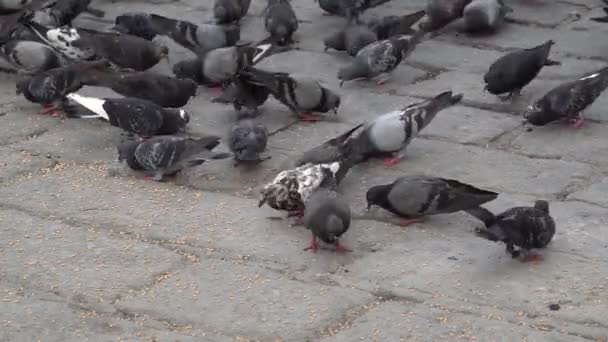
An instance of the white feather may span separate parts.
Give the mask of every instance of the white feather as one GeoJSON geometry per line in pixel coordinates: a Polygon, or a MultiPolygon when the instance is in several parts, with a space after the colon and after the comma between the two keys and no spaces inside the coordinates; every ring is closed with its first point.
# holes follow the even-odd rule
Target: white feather
{"type": "Polygon", "coordinates": [[[584,80],[594,78],[600,75],[600,73],[597,73],[590,75],[580,79],[580,80],[584,80]]]}
{"type": "Polygon", "coordinates": [[[272,44],[263,44],[255,47],[258,49],[261,49],[262,51],[255,55],[253,59],[252,58],[252,63],[255,64],[261,59],[272,46],[272,44]]]}
{"type": "MultiPolygon", "coordinates": [[[[105,100],[97,98],[89,97],[82,96],[76,93],[69,93],[66,97],[71,100],[81,105],[104,119],[109,121],[109,116],[103,107],[105,100]]],[[[85,116],[82,118],[91,117],[93,116],[85,116]]]]}

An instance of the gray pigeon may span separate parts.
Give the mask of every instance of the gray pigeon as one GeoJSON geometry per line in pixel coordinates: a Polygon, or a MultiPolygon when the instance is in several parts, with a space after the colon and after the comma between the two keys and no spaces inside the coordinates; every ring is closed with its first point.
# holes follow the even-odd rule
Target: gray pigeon
{"type": "Polygon", "coordinates": [[[494,214],[482,207],[475,208],[466,211],[483,221],[486,227],[476,229],[476,235],[491,241],[499,241],[505,243],[507,252],[514,258],[523,256],[522,261],[524,262],[542,260],[542,255],[530,253],[530,249],[546,247],[555,234],[555,223],[549,212],[549,202],[542,200],[538,200],[533,207],[515,207],[495,216],[494,214]],[[519,250],[515,250],[515,246],[519,247],[519,250]]]}
{"type": "Polygon", "coordinates": [[[498,194],[494,192],[483,190],[456,180],[419,175],[401,177],[390,184],[374,186],[368,190],[366,195],[368,210],[373,205],[379,206],[402,218],[400,225],[404,226],[421,221],[423,217],[437,214],[444,214],[476,208],[481,205],[497,198],[498,194]]]}
{"type": "Polygon", "coordinates": [[[273,96],[299,116],[301,120],[310,121],[318,121],[320,117],[310,112],[318,112],[325,113],[332,110],[336,113],[340,105],[340,96],[332,91],[324,87],[316,80],[306,77],[293,77],[286,73],[265,71],[260,69],[253,68],[249,68],[241,72],[247,83],[260,85],[266,87],[273,96]]]}
{"type": "Polygon", "coordinates": [[[190,79],[200,84],[204,84],[205,79],[202,73],[202,60],[197,57],[191,59],[183,60],[175,64],[172,68],[173,73],[177,78],[184,79],[190,79]]]}
{"type": "Polygon", "coordinates": [[[354,132],[364,125],[360,124],[342,134],[323,143],[323,144],[305,152],[296,162],[296,166],[300,166],[309,163],[318,164],[325,163],[329,163],[345,159],[350,157],[350,150],[351,144],[349,144],[349,140],[354,132]]]}
{"type": "Polygon", "coordinates": [[[427,32],[436,31],[443,28],[453,21],[463,16],[464,8],[473,0],[428,0],[427,6],[426,8],[427,20],[423,22],[419,25],[419,28],[427,32]]]}
{"type": "Polygon", "coordinates": [[[152,179],[156,181],[161,181],[164,175],[172,175],[187,167],[191,167],[202,164],[207,160],[216,159],[224,159],[231,156],[227,153],[220,153],[211,151],[219,144],[219,138],[211,136],[197,139],[165,135],[153,137],[144,141],[132,141],[118,145],[119,161],[126,161],[129,166],[135,170],[141,170],[147,175],[145,179],[152,179]]]}
{"type": "Polygon", "coordinates": [[[67,25],[71,25],[73,20],[79,15],[84,12],[87,12],[98,17],[103,17],[105,13],[102,11],[95,9],[89,7],[91,0],[59,0],[51,2],[51,6],[34,11],[31,20],[45,26],[55,27],[59,27],[67,25]]]}
{"type": "Polygon", "coordinates": [[[385,160],[384,165],[389,166],[394,165],[402,159],[404,155],[404,150],[409,144],[414,137],[432,121],[438,112],[460,102],[463,96],[462,94],[455,95],[450,91],[439,94],[431,99],[417,103],[412,104],[400,110],[392,111],[382,115],[366,125],[363,131],[356,137],[352,139],[352,154],[355,162],[361,161],[371,157],[377,157],[389,155],[391,157],[385,160]]]}
{"type": "MultiPolygon", "coordinates": [[[[351,64],[339,70],[337,78],[341,80],[340,87],[346,81],[362,78],[370,79],[380,75],[389,73],[395,69],[403,59],[407,58],[421,40],[425,33],[420,31],[410,37],[406,36],[397,36],[370,44],[365,47],[358,52],[351,64]]],[[[385,77],[376,82],[379,86],[387,81],[385,77]]]]}
{"type": "Polygon", "coordinates": [[[508,93],[508,96],[501,99],[505,100],[513,96],[519,95],[521,89],[531,82],[538,74],[544,66],[558,65],[561,63],[549,59],[550,48],[555,44],[551,39],[544,43],[532,48],[519,50],[508,54],[500,58],[491,65],[488,71],[484,76],[484,80],[486,84],[485,90],[493,94],[498,95],[508,93]]]}
{"type": "Polygon", "coordinates": [[[340,51],[346,51],[351,56],[355,56],[361,49],[377,40],[377,35],[367,27],[362,25],[349,25],[345,28],[329,36],[324,39],[325,51],[326,51],[330,48],[340,51]]]}
{"type": "Polygon", "coordinates": [[[296,32],[298,28],[298,20],[289,0],[268,0],[265,18],[265,25],[266,31],[270,34],[270,38],[273,43],[282,46],[294,43],[293,36],[294,32],[296,32]]]}
{"type": "Polygon", "coordinates": [[[0,46],[0,55],[10,63],[19,73],[28,74],[35,74],[59,67],[63,64],[62,58],[56,53],[54,49],[47,45],[34,41],[12,40],[0,46]]]}
{"type": "Polygon", "coordinates": [[[412,29],[412,26],[418,22],[421,18],[425,16],[426,12],[422,10],[410,14],[399,16],[392,15],[383,17],[379,19],[372,19],[367,24],[370,30],[376,34],[378,40],[382,40],[387,39],[393,36],[402,35],[410,35],[415,34],[416,31],[412,29]]]}
{"type": "Polygon", "coordinates": [[[247,14],[250,6],[251,0],[215,0],[214,6],[213,10],[215,19],[220,24],[224,24],[233,22],[238,21],[247,14]]]}
{"type": "Polygon", "coordinates": [[[250,44],[242,44],[235,46],[220,48],[212,50],[201,56],[201,73],[203,77],[203,84],[214,85],[220,85],[232,79],[239,71],[260,61],[268,53],[272,46],[271,44],[263,44],[258,46],[254,46],[250,44]]]}
{"type": "Polygon", "coordinates": [[[79,30],[70,27],[50,28],[33,21],[24,24],[44,42],[66,57],[71,60],[78,61],[90,60],[95,57],[95,52],[91,45],[80,45],[84,38],[79,30]]]}
{"type": "Polygon", "coordinates": [[[15,12],[25,8],[28,5],[33,2],[35,1],[32,0],[0,0],[0,14],[3,14],[15,12]]]}
{"type": "Polygon", "coordinates": [[[241,162],[250,163],[257,163],[265,160],[271,157],[262,157],[260,154],[265,151],[268,139],[268,132],[265,126],[262,124],[257,123],[250,119],[239,120],[239,121],[233,125],[230,131],[228,139],[230,150],[233,152],[235,161],[237,164],[241,162]]]}
{"type": "Polygon", "coordinates": [[[256,117],[259,113],[258,107],[265,103],[271,93],[265,86],[248,83],[239,72],[232,80],[221,95],[212,99],[212,102],[217,103],[232,103],[236,112],[238,113],[240,118],[247,117],[256,117]]]}
{"type": "Polygon", "coordinates": [[[528,122],[534,125],[541,126],[557,120],[564,120],[571,124],[573,128],[580,128],[584,120],[582,113],[587,107],[593,103],[608,86],[608,66],[598,71],[575,81],[568,82],[558,86],[550,91],[528,108],[524,115],[528,122]]]}
{"type": "Polygon", "coordinates": [[[304,250],[310,250],[315,251],[318,249],[317,238],[325,243],[334,245],[336,252],[346,252],[351,250],[340,244],[339,239],[350,227],[351,215],[351,210],[345,199],[341,195],[334,191],[322,188],[316,190],[310,197],[306,203],[306,208],[304,214],[303,223],[312,233],[312,239],[310,245],[304,250]]]}
{"type": "Polygon", "coordinates": [[[464,9],[462,22],[464,32],[474,33],[481,32],[496,31],[504,22],[505,15],[510,12],[512,12],[512,9],[504,4],[503,0],[472,0],[464,9]]]}
{"type": "Polygon", "coordinates": [[[358,21],[359,16],[366,10],[388,2],[390,0],[318,0],[320,7],[330,15],[338,15],[347,18],[349,22],[358,21]]]}

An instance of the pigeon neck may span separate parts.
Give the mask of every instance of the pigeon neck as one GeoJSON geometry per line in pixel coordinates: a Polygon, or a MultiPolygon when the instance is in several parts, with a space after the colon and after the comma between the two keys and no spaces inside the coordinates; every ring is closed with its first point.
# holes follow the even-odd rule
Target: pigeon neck
{"type": "Polygon", "coordinates": [[[317,111],[322,112],[329,109],[325,108],[325,107],[327,100],[327,91],[324,87],[320,87],[321,91],[321,97],[319,101],[319,103],[316,107],[311,110],[313,111],[317,111]]]}

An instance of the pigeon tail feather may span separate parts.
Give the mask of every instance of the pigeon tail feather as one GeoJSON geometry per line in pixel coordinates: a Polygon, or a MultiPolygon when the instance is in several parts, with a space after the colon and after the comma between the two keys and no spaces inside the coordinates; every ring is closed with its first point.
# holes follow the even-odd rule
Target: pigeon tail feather
{"type": "MultiPolygon", "coordinates": [[[[71,93],[67,95],[66,94],[66,98],[75,102],[85,108],[99,117],[109,121],[110,119],[108,114],[103,107],[105,100],[97,98],[92,97],[88,97],[82,96],[76,93],[71,93]]],[[[83,115],[79,117],[84,118],[83,115]]]]}

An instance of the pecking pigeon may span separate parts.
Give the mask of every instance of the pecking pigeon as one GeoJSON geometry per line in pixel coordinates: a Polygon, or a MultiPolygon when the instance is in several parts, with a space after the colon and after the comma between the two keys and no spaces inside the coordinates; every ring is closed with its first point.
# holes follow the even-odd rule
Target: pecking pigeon
{"type": "Polygon", "coordinates": [[[340,96],[332,91],[324,87],[316,80],[306,77],[293,77],[286,73],[278,72],[270,72],[254,68],[249,68],[241,72],[246,82],[259,85],[266,87],[273,96],[279,101],[288,107],[295,113],[297,113],[302,120],[311,121],[319,120],[318,116],[310,112],[320,112],[325,113],[332,110],[336,113],[340,105],[340,96]]]}
{"type": "Polygon", "coordinates": [[[268,132],[266,128],[263,124],[257,123],[250,119],[243,119],[234,124],[231,129],[229,134],[228,141],[229,147],[233,154],[236,163],[257,163],[271,158],[261,156],[261,153],[265,151],[268,139],[268,132]]]}
{"type": "Polygon", "coordinates": [[[152,102],[146,100],[134,98],[117,98],[113,99],[107,98],[103,99],[90,97],[85,97],[76,93],[72,93],[65,96],[76,104],[65,104],[64,109],[68,117],[77,118],[100,118],[108,121],[111,125],[136,134],[143,138],[150,137],[156,135],[173,134],[184,130],[190,119],[189,113],[182,109],[175,109],[163,108],[152,102]]]}
{"type": "Polygon", "coordinates": [[[48,70],[62,66],[63,62],[61,57],[57,54],[55,50],[49,46],[35,41],[16,40],[12,40],[0,46],[0,56],[4,57],[19,73],[26,74],[34,74],[44,72],[48,70]]]}
{"type": "Polygon", "coordinates": [[[270,38],[273,43],[282,46],[291,44],[294,42],[292,37],[294,33],[298,28],[298,20],[289,0],[268,0],[265,17],[265,29],[270,34],[270,38]]]}
{"type": "Polygon", "coordinates": [[[361,161],[371,157],[376,157],[390,155],[393,157],[385,160],[385,165],[390,166],[394,165],[402,159],[404,155],[404,150],[415,136],[432,121],[438,112],[460,102],[463,96],[462,94],[455,95],[450,91],[439,94],[432,99],[412,104],[400,110],[389,112],[380,116],[373,121],[367,124],[364,129],[357,137],[353,138],[352,145],[352,154],[355,161],[361,161]]]}
{"type": "Polygon", "coordinates": [[[30,21],[24,24],[44,42],[69,59],[77,61],[88,60],[95,57],[95,50],[89,45],[80,45],[83,41],[84,37],[81,36],[81,32],[77,29],[68,27],[50,28],[33,21],[30,21]]]}
{"type": "Polygon", "coordinates": [[[377,40],[377,35],[366,26],[362,25],[348,25],[347,27],[329,36],[324,39],[325,51],[326,51],[330,48],[340,51],[346,51],[349,55],[354,57],[361,49],[377,40]]]}
{"type": "Polygon", "coordinates": [[[216,159],[224,159],[231,156],[227,153],[220,153],[212,151],[219,143],[219,138],[211,136],[197,139],[186,137],[180,137],[165,135],[153,137],[144,141],[133,141],[124,143],[118,146],[119,161],[126,161],[130,168],[137,170],[142,170],[147,175],[147,179],[152,179],[157,181],[161,181],[164,175],[172,175],[187,167],[191,167],[202,164],[207,160],[216,159]]]}
{"type": "MultiPolygon", "coordinates": [[[[340,81],[340,87],[346,81],[362,78],[370,79],[383,74],[389,73],[395,69],[400,63],[404,59],[411,53],[421,40],[425,33],[420,31],[410,37],[406,36],[397,36],[370,44],[365,47],[358,52],[351,64],[339,70],[337,77],[340,81]]],[[[383,78],[376,83],[379,85],[385,83],[387,79],[383,78]]]]}
{"type": "Polygon", "coordinates": [[[317,238],[325,243],[335,245],[336,252],[346,252],[351,250],[340,244],[339,239],[350,227],[351,215],[350,207],[344,198],[336,192],[331,190],[320,188],[315,191],[307,201],[303,219],[304,226],[312,231],[312,239],[310,245],[304,250],[310,250],[315,251],[318,249],[317,238]]]}
{"type": "Polygon", "coordinates": [[[180,79],[190,79],[200,84],[202,84],[206,81],[202,73],[202,67],[201,69],[202,61],[199,57],[190,59],[184,60],[177,63],[172,67],[173,74],[180,79]]]}
{"type": "Polygon", "coordinates": [[[325,142],[323,144],[305,152],[296,162],[296,166],[300,166],[309,163],[317,164],[324,163],[330,163],[348,158],[350,157],[351,144],[348,143],[353,133],[364,125],[360,124],[340,135],[325,142]]]}
{"type": "Polygon", "coordinates": [[[505,5],[503,0],[472,0],[464,9],[462,23],[464,32],[472,33],[492,31],[496,31],[504,22],[505,15],[513,10],[509,7],[505,5]]]}
{"type": "Polygon", "coordinates": [[[593,103],[608,86],[608,66],[588,76],[586,76],[578,80],[565,83],[551,90],[527,109],[524,116],[529,123],[539,126],[562,119],[570,123],[573,128],[580,128],[584,120],[582,113],[587,107],[593,103]]]}
{"type": "Polygon", "coordinates": [[[428,0],[426,9],[427,19],[419,25],[420,29],[427,32],[436,31],[443,28],[453,21],[463,16],[464,8],[473,0],[428,0]]]}
{"type": "Polygon", "coordinates": [[[203,84],[212,85],[221,85],[227,82],[235,76],[237,72],[247,67],[255,64],[265,57],[270,50],[272,46],[271,44],[264,44],[257,46],[250,44],[238,44],[237,46],[225,47],[212,50],[201,56],[201,73],[203,77],[203,84]]]}
{"type": "Polygon", "coordinates": [[[544,248],[551,240],[555,233],[555,223],[549,212],[549,202],[542,200],[538,200],[533,207],[514,207],[496,216],[489,211],[482,207],[475,208],[466,211],[470,214],[478,218],[484,222],[485,227],[476,230],[476,235],[491,241],[500,241],[505,243],[507,252],[511,254],[512,258],[518,258],[524,252],[522,261],[527,261],[542,260],[542,255],[530,253],[530,250],[534,248],[544,248]],[[515,250],[515,246],[519,247],[519,250],[515,250]]]}
{"type": "Polygon", "coordinates": [[[89,7],[91,0],[57,0],[52,5],[34,12],[32,16],[31,20],[45,26],[58,27],[67,25],[71,25],[73,20],[83,12],[88,12],[98,17],[103,17],[105,13],[99,10],[93,9],[89,7]]]}
{"type": "Polygon", "coordinates": [[[508,97],[515,95],[519,95],[521,89],[531,82],[545,65],[559,65],[560,63],[549,59],[550,49],[554,43],[551,39],[544,43],[535,47],[512,52],[500,58],[491,65],[488,71],[484,76],[484,80],[486,84],[485,90],[493,94],[497,95],[509,93],[508,97]]]}
{"type": "Polygon", "coordinates": [[[111,29],[117,32],[134,35],[147,40],[151,40],[159,34],[152,25],[149,14],[141,12],[131,12],[120,15],[115,18],[115,26],[111,29]]]}
{"type": "Polygon", "coordinates": [[[419,175],[401,177],[390,184],[374,186],[368,190],[366,195],[368,210],[373,205],[379,206],[402,218],[401,225],[406,226],[413,223],[421,222],[423,217],[438,214],[444,214],[471,209],[497,198],[498,194],[490,191],[479,189],[456,180],[419,175]]]}
{"type": "Polygon", "coordinates": [[[234,77],[221,95],[213,99],[212,102],[217,103],[232,103],[236,112],[242,117],[254,117],[258,115],[258,107],[262,105],[268,98],[270,94],[269,90],[265,86],[248,83],[240,73],[234,77]],[[243,106],[247,111],[243,111],[243,106]]]}
{"type": "Polygon", "coordinates": [[[330,15],[337,15],[348,18],[349,22],[353,20],[357,20],[360,14],[366,10],[380,5],[391,0],[318,0],[320,7],[330,15]]]}
{"type": "Polygon", "coordinates": [[[399,16],[386,16],[379,19],[374,19],[368,22],[367,25],[377,36],[378,40],[384,40],[393,36],[404,35],[413,35],[416,31],[412,29],[412,26],[418,22],[421,18],[425,16],[426,12],[422,10],[410,14],[399,16]]]}
{"type": "Polygon", "coordinates": [[[247,14],[252,0],[215,0],[213,10],[214,16],[216,20],[219,24],[224,24],[233,22],[238,21],[247,14]]]}

